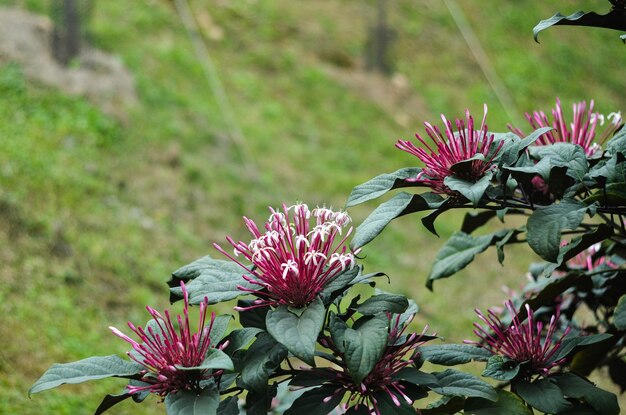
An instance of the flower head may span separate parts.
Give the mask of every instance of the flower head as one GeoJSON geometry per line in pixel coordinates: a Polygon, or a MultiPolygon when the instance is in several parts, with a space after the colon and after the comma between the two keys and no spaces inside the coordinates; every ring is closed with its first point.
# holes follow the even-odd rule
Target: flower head
{"type": "MultiPolygon", "coordinates": [[[[410,405],[414,402],[407,394],[407,386],[403,381],[393,377],[403,368],[414,365],[416,359],[419,355],[417,349],[427,341],[422,339],[428,328],[427,325],[420,334],[414,333],[403,335],[408,323],[400,326],[400,316],[397,316],[389,332],[387,345],[381,357],[372,370],[361,382],[356,382],[352,377],[342,355],[329,338],[324,344],[342,359],[337,362],[338,367],[311,370],[322,370],[334,376],[325,384],[336,386],[333,394],[325,398],[325,403],[338,395],[344,396],[347,391],[349,395],[344,405],[344,409],[354,405],[356,410],[361,404],[370,409],[370,414],[382,415],[378,407],[377,395],[386,394],[396,406],[401,407],[401,399],[410,405]]],[[[390,314],[390,323],[392,318],[390,314]]]]}
{"type": "Polygon", "coordinates": [[[416,138],[426,149],[418,147],[412,142],[400,140],[396,143],[396,147],[417,157],[426,165],[414,180],[432,188],[435,193],[455,195],[455,192],[448,188],[444,183],[445,178],[454,175],[459,176],[470,181],[475,181],[479,179],[489,170],[493,168],[492,161],[502,147],[503,141],[497,147],[493,148],[494,135],[488,133],[488,128],[486,124],[487,106],[485,105],[483,118],[479,129],[475,131],[473,117],[466,110],[466,120],[456,119],[456,133],[451,122],[441,115],[445,128],[445,136],[437,126],[425,123],[427,133],[435,145],[434,149],[417,133],[416,138]],[[468,169],[463,172],[454,172],[451,168],[455,163],[473,159],[468,169]]]}
{"type": "MultiPolygon", "coordinates": [[[[620,113],[610,113],[606,118],[609,124],[600,134],[597,127],[605,124],[605,116],[594,111],[594,100],[589,101],[589,105],[584,101],[573,104],[573,121],[568,125],[564,116],[559,98],[556,98],[556,106],[552,111],[552,122],[543,111],[535,111],[531,114],[526,112],[525,116],[532,128],[551,127],[555,129],[540,136],[534,145],[548,145],[560,142],[576,144],[582,147],[587,155],[591,156],[600,149],[600,145],[613,135],[622,126],[622,118],[620,113]]],[[[521,137],[526,137],[520,129],[509,126],[509,129],[521,137]]]]}
{"type": "Polygon", "coordinates": [[[551,318],[544,335],[544,323],[540,321],[535,321],[532,309],[526,303],[527,321],[520,321],[512,301],[508,300],[505,305],[513,321],[508,325],[503,323],[495,311],[489,309],[486,317],[479,309],[474,310],[479,318],[488,326],[484,329],[480,324],[474,323],[475,328],[474,332],[482,341],[478,343],[471,341],[466,341],[466,343],[478,344],[494,353],[508,358],[520,364],[524,364],[524,376],[530,376],[536,374],[546,375],[552,367],[556,366],[563,361],[551,361],[560,347],[562,339],[570,332],[569,326],[557,341],[553,340],[558,324],[560,313],[558,307],[555,315],[551,318]]]}
{"type": "Polygon", "coordinates": [[[132,394],[146,391],[164,396],[183,390],[191,390],[199,388],[201,381],[219,375],[221,371],[203,370],[192,370],[184,369],[200,366],[203,362],[211,346],[210,334],[215,317],[213,312],[207,326],[207,308],[208,301],[206,297],[200,304],[200,316],[197,332],[192,333],[188,315],[189,301],[185,285],[181,281],[181,286],[184,298],[184,316],[177,315],[175,320],[179,329],[176,329],[168,310],[165,310],[163,315],[151,307],[146,307],[153,319],[143,328],[134,326],[130,321],[127,326],[139,337],[140,342],[135,341],[114,327],[109,328],[116,335],[132,345],[132,350],[126,353],[131,359],[145,367],[141,381],[147,384],[139,386],[131,385],[127,386],[128,392],[132,394]]]}
{"type": "Polygon", "coordinates": [[[236,242],[231,238],[226,238],[234,248],[234,256],[242,255],[255,266],[251,269],[234,257],[225,252],[219,245],[213,244],[217,249],[229,258],[250,272],[251,276],[243,276],[249,283],[259,286],[259,290],[240,286],[239,289],[253,294],[258,297],[254,306],[274,306],[282,304],[299,308],[311,303],[327,284],[344,271],[355,266],[354,254],[349,252],[345,243],[352,231],[351,226],[341,240],[343,229],[351,222],[350,217],[344,212],[319,207],[310,211],[306,204],[297,204],[289,207],[284,204],[282,210],[270,208],[271,214],[265,225],[265,230],[263,234],[253,221],[244,217],[245,222],[254,239],[248,243],[236,242]]]}

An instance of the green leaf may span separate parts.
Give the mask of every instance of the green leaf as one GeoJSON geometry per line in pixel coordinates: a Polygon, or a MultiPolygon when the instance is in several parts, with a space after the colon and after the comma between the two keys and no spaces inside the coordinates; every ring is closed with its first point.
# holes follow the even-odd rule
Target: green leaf
{"type": "Polygon", "coordinates": [[[523,381],[515,383],[515,391],[522,399],[536,409],[542,412],[552,414],[556,414],[571,408],[572,404],[564,398],[563,393],[559,387],[549,378],[543,378],[533,382],[523,381]]]}
{"type": "Polygon", "coordinates": [[[268,312],[266,318],[266,324],[268,332],[279,342],[285,346],[292,354],[300,358],[309,365],[314,365],[314,356],[316,341],[324,323],[325,313],[325,308],[321,299],[318,296],[314,301],[300,310],[302,314],[296,315],[285,306],[280,306],[275,309],[268,312]]]}
{"type": "Polygon", "coordinates": [[[478,397],[494,401],[497,399],[497,393],[491,386],[474,375],[452,369],[448,369],[443,372],[438,372],[432,373],[438,380],[440,386],[429,386],[431,390],[442,395],[453,396],[478,397]]]}
{"type": "Polygon", "coordinates": [[[620,30],[626,30],[626,25],[624,21],[623,13],[617,6],[608,13],[604,15],[600,15],[594,12],[586,13],[582,11],[577,12],[568,16],[557,13],[550,18],[540,21],[533,29],[534,40],[538,42],[538,33],[554,25],[572,25],[598,27],[620,30]]]}
{"type": "Polygon", "coordinates": [[[581,202],[569,200],[564,200],[560,203],[542,207],[538,207],[529,218],[527,224],[527,235],[529,246],[539,255],[544,259],[550,262],[557,262],[558,256],[560,251],[561,233],[563,229],[576,229],[582,221],[588,208],[581,202]]]}
{"type": "Polygon", "coordinates": [[[558,386],[567,397],[579,399],[583,400],[591,405],[595,410],[604,415],[618,415],[620,411],[616,395],[596,387],[589,381],[571,373],[565,374],[559,374],[552,376],[558,386]]]}
{"type": "Polygon", "coordinates": [[[426,373],[419,370],[415,368],[410,367],[406,367],[392,375],[393,379],[399,379],[413,384],[418,386],[429,387],[438,387],[440,386],[438,378],[434,375],[430,373],[426,373]]]}
{"type": "Polygon", "coordinates": [[[445,200],[440,196],[433,193],[426,193],[419,195],[402,192],[378,206],[357,228],[350,245],[352,250],[361,247],[372,241],[393,219],[411,213],[430,209],[434,209],[440,206],[445,200]]]}
{"type": "Polygon", "coordinates": [[[493,147],[497,146],[501,140],[505,141],[498,155],[494,161],[498,161],[499,168],[513,166],[518,162],[520,157],[528,147],[534,143],[539,137],[552,129],[551,127],[543,127],[536,130],[526,137],[521,139],[514,133],[495,134],[493,147]]]}
{"type": "Polygon", "coordinates": [[[220,402],[219,394],[214,384],[211,384],[210,386],[200,391],[193,391],[183,390],[172,394],[168,394],[165,400],[165,406],[167,415],[212,415],[217,414],[217,410],[220,402]]]}
{"type": "Polygon", "coordinates": [[[223,349],[226,354],[231,355],[235,352],[242,349],[250,343],[257,335],[263,331],[262,329],[251,327],[244,327],[244,328],[232,331],[227,337],[228,345],[223,349]]]}
{"type": "Polygon", "coordinates": [[[96,380],[111,377],[118,377],[129,378],[136,377],[145,367],[134,362],[125,360],[115,355],[108,356],[97,356],[91,357],[75,362],[60,364],[53,364],[33,385],[29,390],[29,394],[36,393],[57,387],[63,384],[76,384],[92,380],[96,380]]]}
{"type": "Polygon", "coordinates": [[[626,182],[620,182],[618,183],[611,183],[607,185],[602,189],[597,190],[594,194],[584,199],[585,204],[590,204],[596,201],[604,205],[613,206],[622,206],[626,204],[626,182]]]}
{"type": "Polygon", "coordinates": [[[218,343],[222,340],[228,330],[228,324],[233,320],[233,316],[229,315],[218,315],[213,322],[210,333],[210,341],[211,347],[216,347],[218,343]]]}
{"type": "Polygon", "coordinates": [[[437,254],[428,278],[427,287],[432,289],[432,282],[437,279],[446,278],[454,274],[465,267],[474,260],[475,255],[484,251],[488,248],[494,239],[500,236],[504,236],[507,233],[499,233],[476,237],[467,234],[462,232],[455,232],[440,250],[437,254]]]}
{"type": "Polygon", "coordinates": [[[393,189],[419,185],[416,183],[405,180],[411,178],[416,178],[421,169],[415,167],[401,168],[395,172],[380,175],[362,184],[355,187],[352,191],[346,203],[346,207],[351,207],[360,204],[378,197],[393,189]]]}
{"type": "Polygon", "coordinates": [[[358,312],[364,315],[374,315],[383,312],[387,312],[399,314],[407,310],[409,304],[408,300],[405,296],[392,294],[378,294],[368,299],[356,308],[358,312]]]}
{"type": "Polygon", "coordinates": [[[212,348],[208,351],[207,355],[201,365],[194,367],[187,367],[176,365],[175,367],[180,370],[200,370],[217,369],[234,370],[233,362],[228,355],[221,350],[212,348]]]}
{"type": "Polygon", "coordinates": [[[510,392],[503,390],[497,390],[497,400],[493,401],[479,398],[471,398],[467,399],[464,409],[464,414],[471,415],[533,415],[533,411],[516,395],[510,392]]]}
{"type": "Polygon", "coordinates": [[[254,288],[257,287],[243,278],[244,274],[251,278],[251,274],[235,263],[229,260],[216,260],[207,255],[179,269],[172,274],[172,279],[167,283],[170,287],[170,301],[173,302],[182,299],[182,292],[178,282],[186,280],[186,288],[189,294],[189,300],[191,304],[198,304],[207,297],[210,305],[230,300],[247,293],[236,287],[254,288]]]}
{"type": "MultiPolygon", "coordinates": [[[[588,178],[593,180],[601,186],[617,183],[624,183],[626,180],[626,163],[624,163],[623,156],[621,155],[613,155],[610,159],[600,162],[591,168],[587,176],[588,178]]],[[[589,198],[585,199],[585,203],[590,203],[596,200],[596,199],[602,201],[601,197],[602,193],[597,191],[596,196],[593,195],[589,198]]],[[[626,142],[626,135],[623,141],[626,142]]]]}
{"type": "Polygon", "coordinates": [[[351,269],[347,269],[343,272],[331,280],[324,288],[319,295],[324,299],[325,304],[331,303],[333,299],[333,295],[343,291],[353,284],[358,275],[362,272],[362,267],[356,266],[351,269]]]}
{"type": "Polygon", "coordinates": [[[342,354],[345,352],[344,345],[344,338],[345,332],[348,328],[347,324],[340,318],[335,314],[331,312],[329,319],[329,329],[333,342],[342,354]]]}
{"type": "Polygon", "coordinates": [[[617,305],[614,311],[614,323],[615,327],[619,330],[626,330],[626,294],[620,297],[618,301],[617,305]]]}
{"type": "Polygon", "coordinates": [[[346,328],[343,334],[344,356],[349,372],[353,380],[358,384],[370,373],[382,355],[387,345],[388,337],[388,329],[389,319],[384,315],[380,315],[366,321],[356,329],[350,328],[346,328]]]}
{"type": "Polygon", "coordinates": [[[506,357],[498,355],[494,355],[488,359],[486,367],[481,376],[489,377],[501,381],[508,381],[516,377],[520,369],[519,363],[506,357]]]}
{"type": "Polygon", "coordinates": [[[241,374],[241,381],[244,387],[260,392],[264,391],[267,387],[268,378],[286,357],[288,353],[286,348],[282,345],[274,340],[268,333],[263,332],[258,335],[257,339],[246,352],[242,365],[241,374]]]}
{"type": "Polygon", "coordinates": [[[451,366],[468,363],[472,361],[487,361],[493,354],[489,351],[483,348],[471,345],[459,344],[446,344],[442,345],[434,345],[422,346],[418,349],[420,358],[423,360],[436,364],[451,366]]]}
{"type": "Polygon", "coordinates": [[[307,391],[295,400],[290,408],[284,412],[284,415],[300,415],[304,414],[309,415],[326,415],[331,413],[340,403],[344,395],[343,393],[335,393],[337,388],[334,386],[328,385],[330,386],[324,386],[307,391]],[[324,400],[329,397],[332,397],[327,401],[324,400]]]}
{"type": "Polygon", "coordinates": [[[475,206],[477,206],[490,183],[493,176],[493,171],[489,171],[476,182],[469,181],[455,176],[449,176],[444,179],[444,184],[452,190],[457,191],[470,201],[475,206]]]}
{"type": "Polygon", "coordinates": [[[611,334],[605,333],[600,334],[583,336],[573,336],[563,339],[558,351],[550,360],[550,362],[555,362],[569,356],[570,355],[577,352],[583,347],[601,342],[613,337],[611,334]]]}
{"type": "Polygon", "coordinates": [[[569,143],[559,142],[548,146],[541,146],[533,148],[540,159],[550,158],[550,170],[554,167],[567,167],[567,175],[579,181],[581,181],[589,169],[589,164],[584,150],[581,146],[569,143]]]}
{"type": "Polygon", "coordinates": [[[611,226],[604,224],[599,224],[596,228],[585,232],[583,235],[574,237],[565,245],[560,247],[556,263],[550,264],[545,267],[543,273],[546,277],[550,276],[552,272],[571,259],[591,246],[599,242],[601,242],[613,235],[613,229],[611,226]]]}

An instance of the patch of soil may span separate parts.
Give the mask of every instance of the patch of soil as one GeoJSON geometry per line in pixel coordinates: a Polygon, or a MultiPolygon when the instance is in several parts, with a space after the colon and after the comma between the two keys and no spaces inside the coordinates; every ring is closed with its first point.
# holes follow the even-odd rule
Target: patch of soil
{"type": "Polygon", "coordinates": [[[51,46],[53,25],[50,19],[44,16],[33,14],[17,8],[0,8],[0,63],[14,62],[19,64],[28,78],[59,89],[71,95],[83,96],[102,109],[106,113],[123,119],[127,110],[137,102],[133,77],[118,57],[88,46],[84,44],[76,63],[68,66],[61,65],[52,57],[51,46]]]}

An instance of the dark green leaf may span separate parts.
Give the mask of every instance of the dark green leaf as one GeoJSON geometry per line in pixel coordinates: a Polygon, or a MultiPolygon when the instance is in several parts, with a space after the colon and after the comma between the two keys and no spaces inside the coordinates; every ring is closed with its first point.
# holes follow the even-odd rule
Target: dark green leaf
{"type": "Polygon", "coordinates": [[[459,413],[463,410],[465,403],[465,399],[461,397],[442,396],[439,400],[429,404],[425,409],[421,409],[421,415],[447,415],[459,413]]]}
{"type": "Polygon", "coordinates": [[[57,387],[63,384],[75,384],[87,381],[101,379],[109,377],[122,377],[129,378],[137,376],[141,371],[145,369],[143,366],[131,361],[124,360],[114,354],[109,356],[99,356],[91,357],[78,361],[69,363],[52,365],[35,383],[29,390],[29,394],[36,393],[53,388],[57,387]]]}
{"type": "Polygon", "coordinates": [[[250,389],[246,395],[245,404],[245,411],[246,415],[267,415],[272,405],[272,401],[277,394],[277,384],[273,384],[263,390],[258,391],[250,389]]]}
{"type": "Polygon", "coordinates": [[[316,341],[324,323],[325,313],[325,308],[321,299],[318,296],[314,301],[300,310],[302,314],[296,315],[285,306],[280,306],[275,309],[268,312],[266,318],[266,326],[268,331],[275,339],[286,347],[291,353],[310,365],[314,365],[314,356],[316,341]]]}
{"type": "Polygon", "coordinates": [[[241,371],[241,381],[245,387],[260,392],[266,389],[269,376],[280,364],[287,356],[287,349],[279,343],[274,340],[269,334],[263,332],[258,335],[257,339],[246,352],[241,371]]]}
{"type": "Polygon", "coordinates": [[[503,390],[497,390],[497,400],[493,401],[479,398],[471,398],[467,399],[464,409],[464,413],[468,415],[533,415],[533,411],[516,395],[510,392],[503,390]]]}
{"type": "Polygon", "coordinates": [[[340,403],[345,393],[336,393],[336,386],[323,386],[305,392],[293,402],[292,406],[283,415],[300,415],[304,414],[309,415],[326,415],[332,412],[340,403]],[[327,401],[324,400],[329,397],[332,397],[327,401]]]}
{"type": "Polygon", "coordinates": [[[294,376],[289,383],[290,386],[311,387],[320,385],[328,381],[332,380],[336,378],[336,373],[327,368],[312,368],[314,369],[304,370],[298,371],[294,376]]]}
{"type": "Polygon", "coordinates": [[[600,15],[594,12],[587,13],[580,11],[568,16],[557,13],[550,18],[539,22],[533,29],[534,40],[538,42],[538,33],[554,25],[569,25],[586,26],[606,28],[618,30],[626,30],[626,25],[624,22],[624,12],[616,8],[604,15],[600,15]]]}
{"type": "Polygon", "coordinates": [[[246,309],[248,307],[254,306],[254,300],[240,300],[236,303],[239,309],[239,317],[240,323],[243,327],[256,328],[266,330],[265,324],[266,316],[270,308],[269,306],[257,307],[246,309]]]}
{"type": "Polygon", "coordinates": [[[442,214],[450,209],[452,205],[457,202],[452,202],[456,199],[449,198],[443,203],[442,203],[440,207],[426,215],[427,216],[422,217],[421,221],[424,227],[430,232],[436,236],[439,237],[439,236],[434,225],[435,220],[442,214]]]}
{"type": "Polygon", "coordinates": [[[393,379],[399,379],[413,384],[418,386],[431,387],[431,386],[436,387],[440,386],[438,378],[434,375],[430,373],[426,373],[419,370],[415,368],[409,367],[405,367],[393,375],[393,379]]]}
{"type": "Polygon", "coordinates": [[[493,355],[488,359],[486,367],[481,376],[489,377],[501,381],[508,381],[516,377],[520,369],[519,363],[512,360],[506,357],[498,355],[493,355]]]}
{"type": "Polygon", "coordinates": [[[522,399],[536,409],[542,412],[552,414],[556,414],[571,408],[572,404],[565,399],[561,390],[556,384],[552,382],[550,378],[537,379],[535,382],[522,381],[515,383],[515,391],[522,399]]]}
{"type": "Polygon", "coordinates": [[[346,203],[346,207],[354,206],[378,197],[393,189],[418,185],[417,183],[405,180],[411,178],[416,178],[421,169],[414,167],[409,167],[395,171],[397,172],[383,174],[376,177],[363,184],[356,186],[352,191],[346,203]]]}
{"type": "Polygon", "coordinates": [[[475,230],[481,227],[491,219],[496,217],[497,211],[491,210],[475,212],[469,212],[465,214],[463,222],[461,228],[461,232],[468,234],[471,234],[475,230]]]}
{"type": "Polygon", "coordinates": [[[172,394],[168,394],[165,400],[165,406],[167,415],[213,415],[217,414],[217,410],[220,402],[219,394],[214,384],[200,391],[193,391],[183,390],[172,394]]]}
{"type": "Polygon", "coordinates": [[[351,248],[354,249],[361,247],[372,241],[393,219],[411,213],[430,209],[434,209],[440,206],[444,200],[441,196],[431,193],[426,193],[419,195],[402,192],[377,207],[357,228],[351,242],[351,248]]]}
{"type": "Polygon", "coordinates": [[[382,355],[387,345],[389,320],[384,314],[367,320],[356,329],[350,328],[346,328],[343,334],[344,352],[344,357],[350,374],[353,380],[358,384],[370,373],[382,355]]]}
{"type": "Polygon", "coordinates": [[[347,324],[340,318],[335,314],[331,312],[329,319],[329,329],[333,342],[340,352],[344,354],[344,338],[345,332],[348,328],[347,324]]]}
{"type": "Polygon", "coordinates": [[[207,255],[179,269],[172,274],[172,280],[169,281],[171,295],[169,300],[173,302],[182,299],[182,292],[180,286],[178,285],[181,280],[186,282],[186,288],[189,294],[189,300],[191,304],[199,304],[206,296],[210,304],[215,304],[223,301],[227,301],[247,293],[238,289],[238,286],[249,288],[256,288],[256,286],[247,281],[242,277],[244,274],[252,278],[251,274],[235,263],[229,260],[216,260],[207,255]]]}
{"type": "Polygon", "coordinates": [[[405,296],[392,294],[378,294],[368,299],[356,308],[358,312],[364,315],[374,315],[381,312],[388,312],[398,314],[402,313],[407,310],[409,304],[408,300],[405,296]]]}
{"type": "Polygon", "coordinates": [[[567,397],[581,399],[590,404],[595,410],[604,415],[618,415],[620,411],[616,395],[596,387],[590,382],[572,373],[554,375],[552,378],[555,379],[557,385],[567,397]]]}
{"type": "Polygon", "coordinates": [[[533,213],[528,220],[527,225],[527,231],[528,243],[533,250],[544,259],[550,262],[557,262],[558,255],[560,250],[561,236],[562,229],[576,229],[582,221],[587,210],[586,206],[580,202],[564,200],[560,203],[538,208],[533,213]]]}
{"type": "Polygon", "coordinates": [[[493,171],[489,171],[476,182],[469,181],[455,176],[449,176],[444,179],[444,184],[452,190],[457,191],[470,201],[475,206],[477,206],[490,183],[493,176],[493,171]]]}
{"type": "Polygon", "coordinates": [[[603,205],[616,206],[622,206],[626,205],[626,182],[619,182],[617,183],[611,183],[600,189],[590,196],[584,199],[585,204],[590,204],[594,202],[598,202],[603,205]]]}
{"type": "Polygon", "coordinates": [[[448,369],[443,372],[438,372],[432,373],[438,380],[440,386],[430,386],[430,390],[442,395],[472,397],[479,397],[494,401],[498,398],[496,392],[488,383],[471,374],[452,369],[448,369]]]}
{"type": "Polygon", "coordinates": [[[377,402],[376,404],[380,413],[387,415],[415,415],[416,411],[414,407],[408,404],[404,399],[400,399],[400,405],[398,406],[394,403],[390,396],[388,392],[380,392],[373,395],[377,402]]]}
{"type": "Polygon", "coordinates": [[[492,356],[491,352],[483,348],[471,345],[459,344],[446,344],[442,345],[435,345],[423,346],[418,349],[420,358],[426,361],[436,364],[451,366],[468,363],[472,361],[486,361],[492,356]]]}
{"type": "Polygon", "coordinates": [[[236,396],[232,396],[226,398],[220,402],[217,410],[217,414],[222,415],[239,415],[240,413],[238,405],[238,399],[236,396]]]}
{"type": "Polygon", "coordinates": [[[95,415],[100,415],[115,405],[132,396],[131,394],[126,392],[127,393],[123,393],[115,395],[107,394],[101,403],[96,410],[95,415]]]}
{"type": "Polygon", "coordinates": [[[620,297],[616,307],[614,311],[614,323],[615,327],[619,330],[626,330],[626,294],[620,297]]]}

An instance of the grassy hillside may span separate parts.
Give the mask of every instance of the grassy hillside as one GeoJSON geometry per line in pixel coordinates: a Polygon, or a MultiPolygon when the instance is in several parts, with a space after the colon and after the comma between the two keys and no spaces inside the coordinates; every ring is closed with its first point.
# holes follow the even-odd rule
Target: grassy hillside
{"type": "MultiPolygon", "coordinates": [[[[140,324],[147,318],[143,305],[150,304],[159,309],[167,306],[166,280],[173,270],[207,253],[217,255],[210,245],[228,236],[247,238],[240,219],[243,214],[259,220],[267,216],[267,206],[303,200],[311,204],[343,205],[352,187],[375,175],[415,163],[392,146],[398,138],[411,138],[425,120],[436,122],[439,113],[459,117],[467,106],[478,115],[485,101],[490,107],[490,129],[503,131],[510,120],[443,2],[393,1],[389,17],[397,36],[392,53],[397,74],[389,80],[360,70],[367,28],[375,13],[374,1],[325,0],[314,2],[244,0],[191,1],[242,135],[238,140],[208,82],[172,4],[166,1],[106,1],[97,1],[91,33],[95,46],[120,55],[135,77],[140,103],[120,122],[86,101],[28,81],[19,66],[8,62],[0,66],[0,306],[0,414],[85,414],[93,412],[104,394],[121,390],[123,383],[111,381],[64,388],[27,398],[26,390],[51,363],[77,360],[93,354],[124,353],[126,345],[110,334],[107,326],[123,327],[128,319],[140,324]]],[[[558,10],[544,2],[482,0],[457,2],[485,51],[484,67],[496,72],[513,103],[508,112],[552,107],[556,95],[565,101],[595,98],[600,111],[626,110],[626,79],[619,70],[626,62],[618,32],[562,27],[542,33],[540,46],[532,41],[531,27],[558,10]]],[[[455,342],[471,336],[472,307],[487,307],[502,300],[498,289],[487,292],[472,287],[520,286],[519,277],[534,256],[522,249],[510,252],[505,269],[496,264],[493,251],[456,278],[436,284],[434,294],[423,289],[430,263],[442,241],[428,234],[411,217],[400,219],[365,250],[367,270],[388,272],[393,288],[415,298],[421,307],[420,326],[427,322],[442,335],[455,342]]],[[[111,412],[117,414],[165,413],[163,408],[126,402],[111,412]]],[[[18,5],[40,13],[48,10],[45,0],[0,1],[1,5],[18,5]]],[[[458,215],[438,223],[444,237],[461,222],[458,215]]],[[[596,1],[580,1],[575,8],[563,1],[563,14],[598,5],[596,1]]],[[[374,203],[351,210],[357,224],[369,213],[374,203]]]]}

